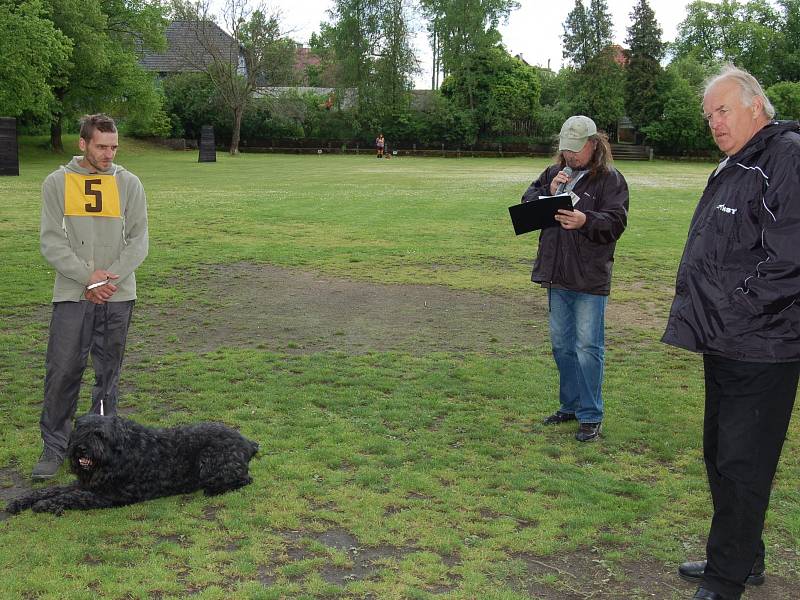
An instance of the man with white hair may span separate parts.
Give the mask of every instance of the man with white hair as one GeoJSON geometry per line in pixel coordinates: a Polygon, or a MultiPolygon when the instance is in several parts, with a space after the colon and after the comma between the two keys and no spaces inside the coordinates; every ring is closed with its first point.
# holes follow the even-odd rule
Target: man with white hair
{"type": "Polygon", "coordinates": [[[676,290],[663,342],[703,354],[705,380],[704,457],[714,510],[704,561],[684,563],[678,570],[683,579],[699,583],[695,600],[731,600],[740,598],[746,586],[764,583],[764,545],[761,537],[772,484],[792,412],[800,373],[800,222],[800,124],[773,120],[775,111],[756,79],[746,72],[728,65],[706,85],[702,107],[716,145],[726,156],[711,175],[694,214],[676,280],[676,290]]]}

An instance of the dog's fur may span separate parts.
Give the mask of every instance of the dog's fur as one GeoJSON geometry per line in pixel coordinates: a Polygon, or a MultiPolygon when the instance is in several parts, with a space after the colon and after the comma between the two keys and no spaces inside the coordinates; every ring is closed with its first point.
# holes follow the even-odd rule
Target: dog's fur
{"type": "Polygon", "coordinates": [[[78,418],[70,438],[67,453],[70,468],[79,480],[71,485],[40,489],[10,502],[5,510],[14,515],[30,507],[35,512],[48,512],[59,514],[68,509],[93,509],[125,505],[159,497],[203,490],[206,495],[215,495],[247,485],[252,481],[248,473],[248,464],[258,449],[258,444],[245,438],[235,430],[219,423],[203,423],[166,429],[149,428],[123,418],[88,415],[78,418]]]}

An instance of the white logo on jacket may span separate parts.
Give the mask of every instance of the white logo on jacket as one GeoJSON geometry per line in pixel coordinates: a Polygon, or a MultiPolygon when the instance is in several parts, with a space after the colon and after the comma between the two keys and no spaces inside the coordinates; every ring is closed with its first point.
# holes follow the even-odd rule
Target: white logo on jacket
{"type": "Polygon", "coordinates": [[[738,209],[732,208],[727,207],[725,204],[720,204],[716,206],[716,210],[717,209],[724,213],[728,214],[732,214],[732,215],[736,213],[738,209]]]}

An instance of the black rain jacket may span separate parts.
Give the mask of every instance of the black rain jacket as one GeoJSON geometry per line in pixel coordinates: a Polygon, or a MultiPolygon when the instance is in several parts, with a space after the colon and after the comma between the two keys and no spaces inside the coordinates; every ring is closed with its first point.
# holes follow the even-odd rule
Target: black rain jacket
{"type": "Polygon", "coordinates": [[[763,128],[715,174],[711,175],[693,216],[676,280],[676,291],[662,342],[692,351],[752,362],[786,362],[800,360],[800,237],[800,125],[796,122],[772,122],[763,128]]]}
{"type": "MultiPolygon", "coordinates": [[[[578,230],[566,230],[558,225],[540,230],[538,249],[531,277],[532,281],[546,286],[599,295],[609,295],[616,242],[621,236],[627,225],[629,198],[627,183],[621,173],[613,168],[606,173],[599,173],[593,176],[588,173],[579,180],[572,191],[581,198],[573,207],[586,214],[586,223],[578,230]]],[[[550,184],[561,169],[559,165],[551,165],[531,185],[522,197],[523,202],[535,200],[541,195],[551,195],[550,184]]]]}

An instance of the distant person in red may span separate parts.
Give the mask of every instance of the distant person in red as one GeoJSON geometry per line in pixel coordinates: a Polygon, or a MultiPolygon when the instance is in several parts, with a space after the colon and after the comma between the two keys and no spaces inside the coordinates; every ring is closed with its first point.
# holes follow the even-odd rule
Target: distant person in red
{"type": "Polygon", "coordinates": [[[377,157],[379,159],[384,157],[384,153],[385,141],[382,133],[376,138],[375,145],[376,143],[377,157]]]}

